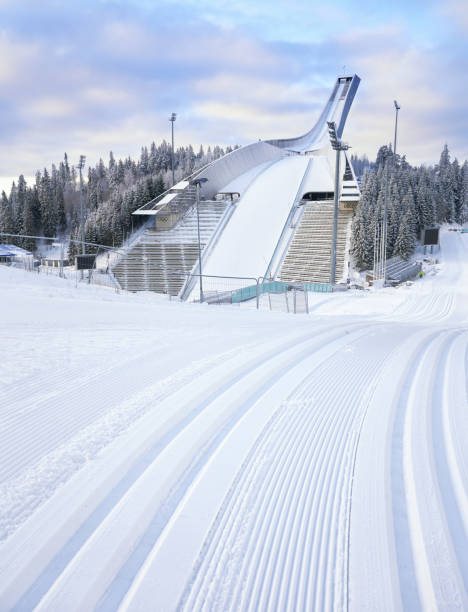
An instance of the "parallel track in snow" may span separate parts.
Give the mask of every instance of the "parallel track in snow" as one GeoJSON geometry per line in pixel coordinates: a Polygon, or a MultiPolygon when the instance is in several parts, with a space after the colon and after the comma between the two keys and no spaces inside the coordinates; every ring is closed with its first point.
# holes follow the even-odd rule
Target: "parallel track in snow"
{"type": "Polygon", "coordinates": [[[181,604],[181,609],[234,609],[263,610],[330,609],[344,606],[346,601],[347,519],[354,446],[358,439],[359,421],[366,406],[366,388],[371,384],[388,352],[407,331],[400,329],[400,335],[388,332],[379,336],[379,345],[372,354],[362,353],[359,339],[352,344],[353,351],[333,355],[325,361],[291,394],[268,424],[243,466],[223,505],[199,559],[196,570],[181,604]],[[336,372],[335,376],[324,376],[325,372],[336,372]]]}
{"type": "Polygon", "coordinates": [[[304,329],[296,327],[235,352],[232,346],[158,382],[151,380],[161,354],[152,350],[125,364],[110,364],[72,389],[70,371],[59,393],[43,381],[30,385],[34,396],[28,404],[26,389],[9,388],[11,403],[4,413],[6,428],[0,435],[4,484],[0,508],[11,521],[11,507],[18,508],[18,523],[5,526],[9,536],[0,548],[0,609],[57,611],[212,610],[281,610],[468,609],[468,339],[463,294],[453,288],[463,269],[454,257],[454,266],[447,266],[445,290],[433,282],[421,301],[412,296],[389,316],[367,320],[362,317],[304,319],[304,329]],[[62,405],[63,414],[40,429],[41,416],[35,407],[54,416],[62,405]],[[125,367],[135,374],[125,379],[125,367]],[[21,430],[24,417],[30,422],[21,430]]]}
{"type": "MultiPolygon", "coordinates": [[[[445,443],[450,432],[444,431],[443,415],[459,409],[457,404],[451,405],[443,401],[445,387],[456,384],[447,368],[447,360],[461,331],[441,331],[422,350],[414,368],[410,370],[405,381],[406,393],[401,397],[396,417],[396,429],[394,456],[395,473],[393,479],[395,490],[404,494],[405,502],[403,506],[398,496],[394,495],[394,514],[397,558],[400,571],[400,590],[404,609],[434,609],[445,607],[452,609],[466,609],[468,605],[468,533],[466,522],[466,491],[461,488],[462,503],[460,507],[454,482],[456,478],[449,465],[447,455],[454,447],[445,443]]],[[[454,466],[463,465],[462,461],[453,463],[454,466]]],[[[464,341],[466,346],[467,338],[465,333],[464,341]]]]}
{"type": "MultiPolygon", "coordinates": [[[[172,404],[176,407],[175,415],[165,424],[163,418],[155,433],[151,432],[146,443],[139,440],[141,449],[129,453],[129,464],[120,458],[124,474],[118,481],[106,476],[105,485],[110,489],[107,495],[101,494],[102,500],[97,508],[88,508],[89,519],[77,518],[75,535],[69,537],[54,551],[49,551],[49,562],[43,567],[31,567],[28,572],[33,581],[17,603],[18,609],[35,607],[45,595],[44,605],[57,594],[63,593],[60,584],[65,582],[66,599],[71,598],[67,576],[82,594],[86,580],[83,576],[77,580],[75,572],[87,574],[87,563],[80,560],[89,548],[91,557],[98,553],[92,544],[98,540],[98,551],[107,546],[99,541],[100,532],[111,540],[108,544],[113,551],[104,567],[109,576],[107,580],[101,576],[101,586],[95,604],[102,596],[114,598],[111,586],[110,596],[101,592],[102,585],[111,585],[119,571],[122,560],[112,547],[120,545],[125,556],[129,541],[144,541],[145,525],[151,532],[151,513],[148,507],[161,508],[164,523],[168,521],[167,506],[175,505],[192,480],[184,478],[187,470],[200,454],[203,462],[205,448],[210,448],[210,440],[216,441],[223,429],[223,420],[213,416],[225,405],[224,396],[246,379],[253,381],[246,385],[253,401],[259,389],[266,388],[293,365],[315,350],[320,352],[327,344],[342,338],[343,328],[354,329],[362,326],[341,325],[321,331],[311,338],[309,333],[286,342],[274,342],[271,349],[250,360],[240,359],[240,364],[226,377],[225,368],[219,368],[218,382],[214,376],[216,369],[211,369],[191,385],[194,389],[182,390],[165,400],[168,407],[172,404]],[[142,512],[134,522],[134,531],[128,535],[127,515],[123,515],[125,527],[120,532],[124,538],[120,544],[115,534],[115,520],[119,520],[120,507],[134,513],[136,503],[142,512]],[[175,473],[171,470],[172,458],[172,441],[179,444],[182,463],[175,473]],[[165,473],[171,476],[160,482],[154,494],[148,487],[148,482],[158,482],[158,474],[165,473]],[[184,451],[185,439],[179,440],[184,433],[186,438],[198,441],[192,452],[184,451]],[[149,506],[144,506],[141,495],[148,496],[149,506]],[[205,419],[200,431],[199,418],[205,419]],[[107,527],[108,520],[113,526],[112,531],[107,527]],[[213,414],[206,414],[210,407],[213,414]],[[265,373],[261,378],[262,367],[265,373]]],[[[225,418],[226,435],[242,414],[235,400],[225,418]]],[[[169,414],[162,404],[159,410],[163,416],[169,414]]],[[[117,590],[122,591],[118,578],[115,582],[117,590]]],[[[78,602],[81,597],[71,597],[78,602]]],[[[117,598],[125,596],[124,591],[117,598]]]]}

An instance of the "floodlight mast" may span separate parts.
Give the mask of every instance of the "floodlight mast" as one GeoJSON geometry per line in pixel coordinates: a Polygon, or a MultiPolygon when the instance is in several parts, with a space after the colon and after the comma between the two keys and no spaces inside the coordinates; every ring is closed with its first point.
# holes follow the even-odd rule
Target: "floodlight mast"
{"type": "Polygon", "coordinates": [[[393,149],[394,154],[396,154],[397,136],[398,116],[398,112],[401,108],[398,104],[396,100],[394,100],[395,112],[396,112],[395,119],[395,125],[394,144],[394,151],[393,149]]]}
{"type": "Polygon", "coordinates": [[[172,182],[172,186],[173,185],[175,184],[174,171],[174,122],[176,121],[177,115],[174,111],[169,119],[171,123],[171,138],[172,142],[171,157],[172,182]]]}
{"type": "Polygon", "coordinates": [[[387,150],[384,156],[385,168],[385,194],[382,230],[380,238],[381,242],[380,247],[380,260],[381,274],[383,281],[383,285],[385,286],[387,279],[386,261],[387,257],[388,211],[389,187],[389,164],[392,157],[395,164],[396,160],[397,132],[398,120],[398,113],[401,108],[396,100],[394,100],[395,114],[395,128],[394,137],[393,158],[390,149],[387,150]]]}
{"type": "Polygon", "coordinates": [[[200,188],[202,184],[207,182],[209,179],[202,177],[200,178],[196,178],[190,181],[190,184],[196,186],[196,201],[197,221],[198,243],[199,276],[200,303],[204,302],[203,301],[202,271],[201,247],[200,232],[199,201],[200,203],[200,188]]]}
{"type": "Polygon", "coordinates": [[[83,186],[82,171],[84,167],[86,158],[84,155],[80,155],[79,164],[78,162],[77,168],[79,169],[80,185],[80,212],[81,234],[82,250],[82,254],[85,254],[85,239],[84,216],[83,191],[83,186]]]}
{"type": "Polygon", "coordinates": [[[330,283],[333,287],[336,281],[336,257],[337,235],[338,209],[339,201],[339,189],[340,167],[340,155],[341,151],[345,151],[350,148],[348,144],[342,142],[338,137],[335,122],[327,122],[331,146],[336,152],[335,179],[334,204],[333,237],[332,245],[331,262],[330,283]]]}

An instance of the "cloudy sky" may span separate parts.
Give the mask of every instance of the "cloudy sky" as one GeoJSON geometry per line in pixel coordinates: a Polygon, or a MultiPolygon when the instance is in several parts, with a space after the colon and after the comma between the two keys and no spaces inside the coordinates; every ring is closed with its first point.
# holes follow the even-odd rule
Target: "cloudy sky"
{"type": "Polygon", "coordinates": [[[72,162],[84,153],[92,164],[112,150],[116,156],[137,155],[142,145],[170,137],[169,113],[177,111],[176,144],[243,144],[253,140],[298,135],[310,128],[325,102],[338,73],[357,73],[362,80],[344,135],[356,152],[374,158],[378,146],[393,139],[394,98],[401,104],[398,147],[412,163],[435,163],[446,141],[454,157],[468,158],[468,2],[462,0],[431,1],[401,0],[387,2],[339,0],[82,0],[76,3],[51,0],[0,0],[0,181],[22,174],[33,175],[35,170],[61,160],[66,150],[72,162]]]}

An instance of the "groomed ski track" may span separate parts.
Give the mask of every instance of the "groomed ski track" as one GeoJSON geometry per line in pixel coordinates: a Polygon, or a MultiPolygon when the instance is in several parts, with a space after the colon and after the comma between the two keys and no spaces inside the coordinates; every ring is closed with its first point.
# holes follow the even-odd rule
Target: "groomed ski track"
{"type": "MultiPolygon", "coordinates": [[[[461,610],[468,609],[468,414],[467,389],[468,329],[468,237],[446,231],[442,236],[442,271],[411,289],[392,311],[378,316],[332,314],[344,297],[330,296],[310,317],[163,304],[167,318],[153,342],[149,333],[132,339],[132,353],[81,348],[94,367],[85,370],[77,360],[46,377],[38,375],[5,385],[2,403],[0,438],[0,528],[0,610],[42,610],[461,610]]],[[[121,324],[120,334],[139,328],[121,324]]],[[[103,319],[102,329],[109,343],[108,329],[103,319]]]]}

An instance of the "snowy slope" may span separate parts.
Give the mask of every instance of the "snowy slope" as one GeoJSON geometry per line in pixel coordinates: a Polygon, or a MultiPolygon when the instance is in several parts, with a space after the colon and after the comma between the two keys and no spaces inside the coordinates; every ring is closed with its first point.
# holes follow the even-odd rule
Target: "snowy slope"
{"type": "Polygon", "coordinates": [[[229,223],[224,230],[204,267],[204,274],[211,275],[250,277],[258,277],[264,275],[295,198],[308,164],[308,158],[303,156],[293,156],[281,159],[267,166],[252,182],[236,205],[236,209],[229,223]],[[239,243],[239,236],[243,237],[239,243]]]}
{"type": "Polygon", "coordinates": [[[42,610],[369,610],[468,609],[468,432],[467,373],[468,327],[468,237],[447,231],[442,234],[441,271],[410,286],[368,294],[316,296],[311,316],[171,303],[149,295],[117,295],[109,290],[69,286],[66,281],[0,268],[2,346],[6,363],[2,371],[0,446],[0,610],[42,610]]]}

